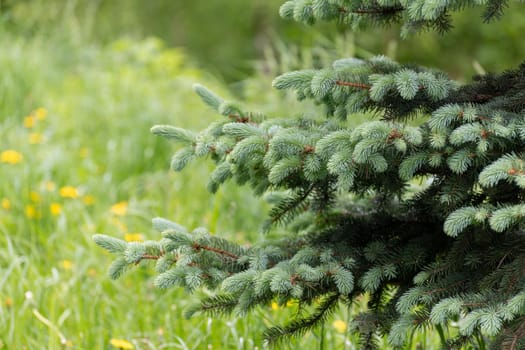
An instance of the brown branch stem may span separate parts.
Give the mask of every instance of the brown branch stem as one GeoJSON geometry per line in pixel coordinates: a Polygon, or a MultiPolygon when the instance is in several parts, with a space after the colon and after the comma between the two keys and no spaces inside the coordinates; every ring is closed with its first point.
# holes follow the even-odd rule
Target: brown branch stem
{"type": "Polygon", "coordinates": [[[235,260],[239,259],[239,256],[225,250],[205,245],[201,245],[197,243],[195,243],[192,247],[196,250],[205,250],[209,251],[225,256],[229,257],[235,260]]]}
{"type": "Polygon", "coordinates": [[[137,265],[143,260],[157,260],[164,256],[164,252],[161,252],[160,255],[143,254],[140,259],[133,264],[137,265]]]}
{"type": "Polygon", "coordinates": [[[159,255],[153,255],[145,254],[143,255],[142,255],[141,259],[153,260],[157,260],[163,256],[163,254],[159,255]]]}
{"type": "Polygon", "coordinates": [[[342,86],[356,87],[357,88],[368,90],[371,88],[371,85],[362,83],[354,82],[349,82],[338,80],[334,83],[337,85],[342,86]]]}

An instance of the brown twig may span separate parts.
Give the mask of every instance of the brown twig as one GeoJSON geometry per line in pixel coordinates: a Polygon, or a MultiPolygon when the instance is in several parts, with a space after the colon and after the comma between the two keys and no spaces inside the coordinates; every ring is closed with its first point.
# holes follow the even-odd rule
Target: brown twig
{"type": "Polygon", "coordinates": [[[237,114],[229,114],[228,117],[230,119],[232,119],[236,121],[236,122],[243,123],[248,123],[250,120],[250,118],[246,116],[242,116],[237,114]]]}
{"type": "Polygon", "coordinates": [[[314,146],[308,145],[306,145],[303,150],[305,154],[306,153],[314,153],[315,151],[315,150],[314,146]]]}
{"type": "Polygon", "coordinates": [[[157,260],[163,256],[163,254],[156,256],[158,255],[153,255],[146,254],[142,255],[141,259],[152,260],[157,260]]]}
{"type": "Polygon", "coordinates": [[[157,260],[164,256],[164,252],[161,252],[160,255],[143,254],[140,259],[133,264],[137,265],[143,260],[157,260]]]}
{"type": "Polygon", "coordinates": [[[394,128],[395,129],[392,129],[387,138],[387,142],[390,142],[394,140],[402,137],[403,135],[398,129],[394,128]]]}
{"type": "Polygon", "coordinates": [[[221,255],[226,256],[235,260],[239,259],[239,256],[225,250],[205,245],[201,245],[197,243],[194,243],[192,247],[193,249],[198,250],[205,250],[213,252],[221,255]]]}
{"type": "Polygon", "coordinates": [[[343,86],[355,87],[358,88],[368,90],[371,88],[371,85],[362,83],[353,82],[349,82],[337,80],[335,83],[336,85],[343,86]]]}

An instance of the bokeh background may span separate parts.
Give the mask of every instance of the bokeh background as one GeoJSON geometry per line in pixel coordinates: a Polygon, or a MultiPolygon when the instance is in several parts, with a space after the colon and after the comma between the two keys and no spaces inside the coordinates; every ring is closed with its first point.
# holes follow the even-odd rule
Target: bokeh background
{"type": "MultiPolygon", "coordinates": [[[[260,335],[265,327],[281,322],[298,310],[294,304],[279,308],[274,302],[250,315],[216,319],[205,317],[184,318],[184,310],[198,298],[178,289],[163,291],[154,288],[152,270],[142,265],[116,282],[105,275],[112,258],[92,243],[93,233],[110,234],[129,241],[160,238],[151,228],[150,219],[161,215],[190,228],[203,226],[215,233],[247,244],[263,239],[257,231],[268,205],[245,189],[227,184],[213,197],[204,188],[212,164],[205,162],[195,163],[182,173],[169,172],[169,160],[175,149],[171,144],[148,133],[153,124],[171,124],[199,130],[218,117],[192,93],[192,84],[199,82],[226,98],[240,100],[249,109],[267,113],[270,117],[317,116],[323,112],[271,88],[272,77],[293,69],[325,66],[337,58],[352,56],[363,57],[384,54],[404,62],[413,62],[442,69],[463,83],[476,74],[513,68],[525,60],[524,22],[525,4],[514,1],[502,19],[484,26],[476,10],[454,16],[455,31],[442,36],[429,32],[401,41],[396,27],[352,33],[334,24],[321,23],[311,28],[284,21],[277,14],[282,0],[153,0],[0,0],[0,349],[263,349],[260,335]]],[[[299,340],[289,347],[355,349],[355,340],[347,332],[350,310],[340,310],[324,328],[299,340]]],[[[438,349],[431,331],[414,334],[408,348],[438,349]]],[[[348,122],[355,123],[368,116],[357,116],[348,122]]]]}

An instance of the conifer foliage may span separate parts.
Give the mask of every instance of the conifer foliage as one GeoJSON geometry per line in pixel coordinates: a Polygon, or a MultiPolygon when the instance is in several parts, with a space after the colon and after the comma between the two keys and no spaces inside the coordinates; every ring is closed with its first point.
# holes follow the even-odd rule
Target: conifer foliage
{"type": "MultiPolygon", "coordinates": [[[[129,243],[104,235],[95,235],[95,242],[117,256],[110,268],[110,277],[117,278],[130,266],[148,260],[156,261],[157,287],[184,286],[189,292],[202,287],[217,291],[188,312],[218,315],[233,312],[242,314],[273,301],[298,301],[301,311],[290,323],[268,329],[263,336],[271,345],[301,334],[325,321],[339,305],[350,305],[357,296],[368,295],[368,309],[354,316],[352,330],[360,334],[362,349],[373,349],[378,335],[386,335],[393,349],[403,347],[413,329],[432,326],[441,334],[443,348],[454,349],[482,341],[491,344],[492,349],[524,349],[525,341],[525,64],[503,73],[480,76],[468,85],[457,84],[440,71],[397,63],[381,56],[366,60],[342,59],[325,69],[288,72],[274,79],[274,88],[295,91],[299,100],[311,99],[324,108],[327,117],[313,120],[301,118],[275,119],[245,110],[238,104],[224,100],[201,85],[194,86],[197,94],[223,117],[199,133],[167,125],[154,126],[151,131],[181,145],[170,165],[178,171],[197,158],[209,157],[217,163],[208,185],[213,193],[227,180],[251,187],[257,195],[271,193],[274,204],[263,230],[280,225],[287,234],[278,240],[269,240],[246,248],[201,229],[192,231],[164,219],[153,219],[154,227],[163,234],[161,240],[129,243]],[[354,112],[370,111],[380,116],[351,129],[346,124],[354,112]],[[426,119],[418,127],[408,122],[415,115],[426,119]],[[443,332],[453,322],[459,326],[457,332],[443,332]]],[[[498,16],[505,7],[505,1],[389,0],[363,1],[335,0],[294,0],[283,3],[280,12],[283,17],[310,24],[318,20],[336,20],[357,29],[366,24],[403,23],[403,34],[426,28],[444,31],[450,28],[449,12],[472,6],[484,6],[486,21],[498,16]]]]}

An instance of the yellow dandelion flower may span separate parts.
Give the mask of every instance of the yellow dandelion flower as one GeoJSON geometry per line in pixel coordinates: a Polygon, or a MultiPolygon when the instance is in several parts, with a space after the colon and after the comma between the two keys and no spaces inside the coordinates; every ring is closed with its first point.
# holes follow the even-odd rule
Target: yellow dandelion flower
{"type": "Polygon", "coordinates": [[[23,125],[24,127],[29,129],[34,127],[36,122],[36,118],[34,116],[30,115],[31,116],[26,116],[23,121],[23,125]]]}
{"type": "Polygon", "coordinates": [[[337,320],[333,321],[332,325],[337,332],[342,333],[346,333],[347,329],[347,323],[344,321],[340,320],[337,320]]]}
{"type": "Polygon", "coordinates": [[[15,164],[19,163],[23,160],[23,156],[21,153],[14,150],[7,150],[0,153],[0,162],[5,163],[11,164],[15,164]]]}
{"type": "Polygon", "coordinates": [[[48,112],[46,108],[41,107],[39,108],[38,108],[32,113],[36,119],[41,120],[42,120],[46,119],[48,112]]]}
{"type": "Polygon", "coordinates": [[[36,209],[33,205],[26,205],[25,210],[25,215],[30,219],[32,219],[37,218],[38,214],[37,210],[36,209]]]}
{"type": "Polygon", "coordinates": [[[296,305],[298,305],[298,301],[294,299],[292,300],[288,300],[286,303],[286,307],[292,307],[296,305]]]}
{"type": "Polygon", "coordinates": [[[122,201],[112,205],[110,210],[112,214],[119,216],[125,216],[127,212],[128,206],[128,202],[126,201],[122,201]]]}
{"type": "Polygon", "coordinates": [[[275,311],[279,310],[280,308],[278,304],[279,303],[273,302],[271,304],[271,309],[275,311]]]}
{"type": "Polygon", "coordinates": [[[111,345],[116,348],[125,350],[129,350],[134,349],[134,347],[129,341],[122,339],[111,339],[110,342],[111,345]]]}
{"type": "Polygon", "coordinates": [[[60,196],[64,197],[65,198],[69,198],[74,199],[78,197],[79,196],[78,189],[72,186],[65,186],[61,188],[60,188],[59,192],[60,196]]]}
{"type": "Polygon", "coordinates": [[[63,260],[61,261],[60,261],[59,265],[62,269],[67,270],[71,270],[73,267],[73,262],[70,260],[63,260]]]}
{"type": "Polygon", "coordinates": [[[4,210],[8,210],[11,209],[11,201],[9,199],[5,198],[4,197],[1,201],[1,205],[4,210]]]}
{"type": "Polygon", "coordinates": [[[54,182],[50,181],[46,181],[43,186],[46,191],[51,192],[55,191],[56,189],[56,184],[54,182]]]}
{"type": "Polygon", "coordinates": [[[56,216],[60,215],[62,211],[62,208],[61,204],[54,202],[52,203],[51,203],[49,208],[51,215],[56,216]]]}
{"type": "Polygon", "coordinates": [[[38,133],[34,132],[36,133],[30,133],[29,136],[29,143],[32,144],[40,144],[43,142],[43,138],[42,134],[38,133]]]}
{"type": "Polygon", "coordinates": [[[41,197],[39,193],[35,191],[31,191],[29,197],[31,201],[35,203],[39,203],[41,201],[41,197]]]}
{"type": "Polygon", "coordinates": [[[89,156],[90,152],[89,148],[85,147],[82,147],[79,152],[80,157],[83,158],[87,158],[89,156]]]}
{"type": "Polygon", "coordinates": [[[12,298],[8,297],[7,296],[4,302],[5,306],[9,308],[10,307],[13,305],[13,301],[12,298]]]}
{"type": "Polygon", "coordinates": [[[129,242],[136,241],[143,241],[143,235],[140,233],[127,233],[124,235],[124,239],[129,242]]]}
{"type": "Polygon", "coordinates": [[[91,195],[86,195],[82,197],[82,200],[84,204],[90,206],[88,205],[93,205],[95,202],[95,197],[91,195]]]}

